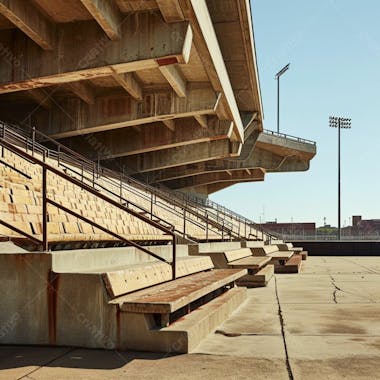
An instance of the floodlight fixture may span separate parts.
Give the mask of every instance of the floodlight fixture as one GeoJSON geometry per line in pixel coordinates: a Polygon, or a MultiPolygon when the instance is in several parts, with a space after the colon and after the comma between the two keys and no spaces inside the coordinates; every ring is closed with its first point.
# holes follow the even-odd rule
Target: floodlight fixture
{"type": "Polygon", "coordinates": [[[289,62],[288,64],[281,69],[275,76],[275,78],[277,81],[277,131],[279,134],[280,130],[280,78],[285,72],[289,70],[290,64],[289,62]]]}
{"type": "Polygon", "coordinates": [[[285,72],[289,70],[290,64],[289,62],[288,64],[281,69],[275,76],[275,79],[277,79],[281,77],[285,72]]]}

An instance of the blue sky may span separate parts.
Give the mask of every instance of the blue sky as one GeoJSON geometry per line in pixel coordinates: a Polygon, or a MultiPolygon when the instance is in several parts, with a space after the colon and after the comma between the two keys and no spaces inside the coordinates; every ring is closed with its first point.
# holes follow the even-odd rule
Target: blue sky
{"type": "Polygon", "coordinates": [[[289,61],[292,67],[281,79],[281,132],[317,141],[318,152],[308,172],[276,174],[268,174],[264,182],[235,185],[215,194],[211,198],[258,222],[262,220],[273,221],[315,222],[321,226],[325,216],[328,224],[337,224],[337,130],[328,127],[328,118],[330,114],[352,118],[352,130],[342,130],[342,223],[349,224],[351,215],[362,215],[365,219],[380,218],[380,129],[379,125],[380,101],[380,4],[379,0],[327,0],[309,1],[251,0],[257,53],[265,117],[264,128],[276,130],[276,85],[274,74],[289,61]]]}

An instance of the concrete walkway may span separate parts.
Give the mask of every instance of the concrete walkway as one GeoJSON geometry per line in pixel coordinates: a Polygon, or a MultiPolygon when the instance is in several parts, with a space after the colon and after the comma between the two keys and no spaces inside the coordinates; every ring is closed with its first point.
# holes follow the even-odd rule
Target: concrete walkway
{"type": "Polygon", "coordinates": [[[380,379],[380,258],[326,257],[310,257],[303,265],[302,275],[277,275],[267,288],[249,290],[249,298],[216,332],[207,337],[193,354],[177,356],[143,353],[124,353],[108,351],[61,348],[0,347],[0,379],[144,379],[301,379],[380,379]]]}

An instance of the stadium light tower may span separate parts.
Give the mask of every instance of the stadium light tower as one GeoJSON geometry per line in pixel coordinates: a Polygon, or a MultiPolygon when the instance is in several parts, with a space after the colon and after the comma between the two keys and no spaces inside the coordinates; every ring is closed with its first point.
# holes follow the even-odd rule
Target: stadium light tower
{"type": "Polygon", "coordinates": [[[338,240],[341,240],[341,132],[340,134],[341,128],[347,129],[351,129],[351,118],[345,118],[330,116],[329,121],[329,126],[333,128],[338,128],[338,240]]]}
{"type": "Polygon", "coordinates": [[[275,78],[277,81],[277,131],[279,134],[280,128],[280,77],[289,69],[290,65],[290,63],[285,66],[276,74],[275,78]]]}

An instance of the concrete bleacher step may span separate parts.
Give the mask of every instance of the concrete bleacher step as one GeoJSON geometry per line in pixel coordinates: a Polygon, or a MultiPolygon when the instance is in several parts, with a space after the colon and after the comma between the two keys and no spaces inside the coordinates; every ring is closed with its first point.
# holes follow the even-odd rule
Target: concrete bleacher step
{"type": "Polygon", "coordinates": [[[292,243],[280,243],[282,244],[277,244],[278,249],[281,251],[288,251],[286,250],[292,251],[295,253],[300,254],[302,255],[302,259],[305,260],[306,260],[308,256],[308,252],[306,251],[304,251],[302,247],[294,247],[292,243]]]}
{"type": "Polygon", "coordinates": [[[270,264],[267,264],[266,266],[261,269],[256,273],[252,275],[249,274],[243,277],[237,281],[238,286],[243,286],[251,288],[258,287],[263,287],[267,286],[269,282],[272,278],[274,274],[275,270],[274,269],[274,265],[270,264]]]}
{"type": "MultiPolygon", "coordinates": [[[[161,283],[172,280],[172,269],[170,265],[165,262],[155,262],[140,264],[118,268],[105,268],[97,272],[102,274],[103,279],[110,296],[112,298],[161,283]]],[[[199,256],[179,257],[176,264],[176,270],[177,278],[212,269],[213,265],[210,257],[199,256]]]]}
{"type": "Polygon", "coordinates": [[[109,305],[117,306],[119,312],[118,316],[120,329],[119,336],[123,337],[119,343],[122,348],[141,350],[187,353],[197,346],[213,329],[224,321],[246,298],[246,289],[235,288],[236,281],[247,274],[247,270],[216,269],[211,271],[197,273],[128,294],[109,301],[109,305]]]}
{"type": "Polygon", "coordinates": [[[275,245],[265,245],[257,247],[252,247],[251,250],[253,255],[256,256],[265,256],[271,254],[275,252],[278,252],[278,247],[275,245]]]}
{"type": "MultiPolygon", "coordinates": [[[[226,320],[245,300],[247,296],[247,289],[243,287],[235,287],[187,315],[183,317],[169,326],[154,332],[162,336],[169,335],[172,342],[174,337],[176,344],[174,347],[176,353],[188,353],[195,349],[204,338],[205,338],[226,320]]],[[[166,353],[173,351],[173,345],[169,345],[160,349],[166,353]]]]}
{"type": "Polygon", "coordinates": [[[246,241],[245,243],[245,247],[248,248],[259,248],[264,246],[264,241],[246,241]]]}
{"type": "Polygon", "coordinates": [[[145,313],[170,314],[191,303],[225,286],[233,283],[238,279],[247,274],[247,270],[220,269],[216,269],[208,272],[202,272],[181,278],[122,296],[110,301],[110,304],[118,304],[121,311],[136,313],[145,313]]]}
{"type": "Polygon", "coordinates": [[[229,263],[229,267],[236,269],[240,268],[243,269],[248,269],[248,273],[250,274],[250,270],[256,272],[266,265],[270,263],[271,259],[271,257],[249,256],[251,257],[246,257],[229,263]]]}
{"type": "Polygon", "coordinates": [[[210,257],[212,261],[215,268],[228,268],[229,263],[244,258],[252,256],[251,248],[242,248],[233,250],[214,252],[202,252],[197,254],[207,257],[210,257]]]}
{"type": "Polygon", "coordinates": [[[121,341],[121,346],[131,350],[150,351],[156,351],[168,353],[188,353],[195,349],[204,338],[211,333],[229,317],[246,299],[247,293],[246,288],[242,287],[235,287],[220,295],[209,302],[194,310],[190,313],[185,315],[178,320],[167,327],[159,328],[156,327],[152,318],[146,318],[144,314],[134,313],[120,313],[120,325],[124,327],[120,335],[126,338],[121,341]],[[144,322],[145,329],[142,334],[141,325],[144,322]],[[128,319],[128,323],[123,323],[124,318],[128,319]]]}
{"type": "Polygon", "coordinates": [[[279,264],[275,265],[275,273],[299,273],[302,263],[302,255],[300,254],[293,254],[291,258],[287,260],[285,264],[281,265],[279,264]]]}

